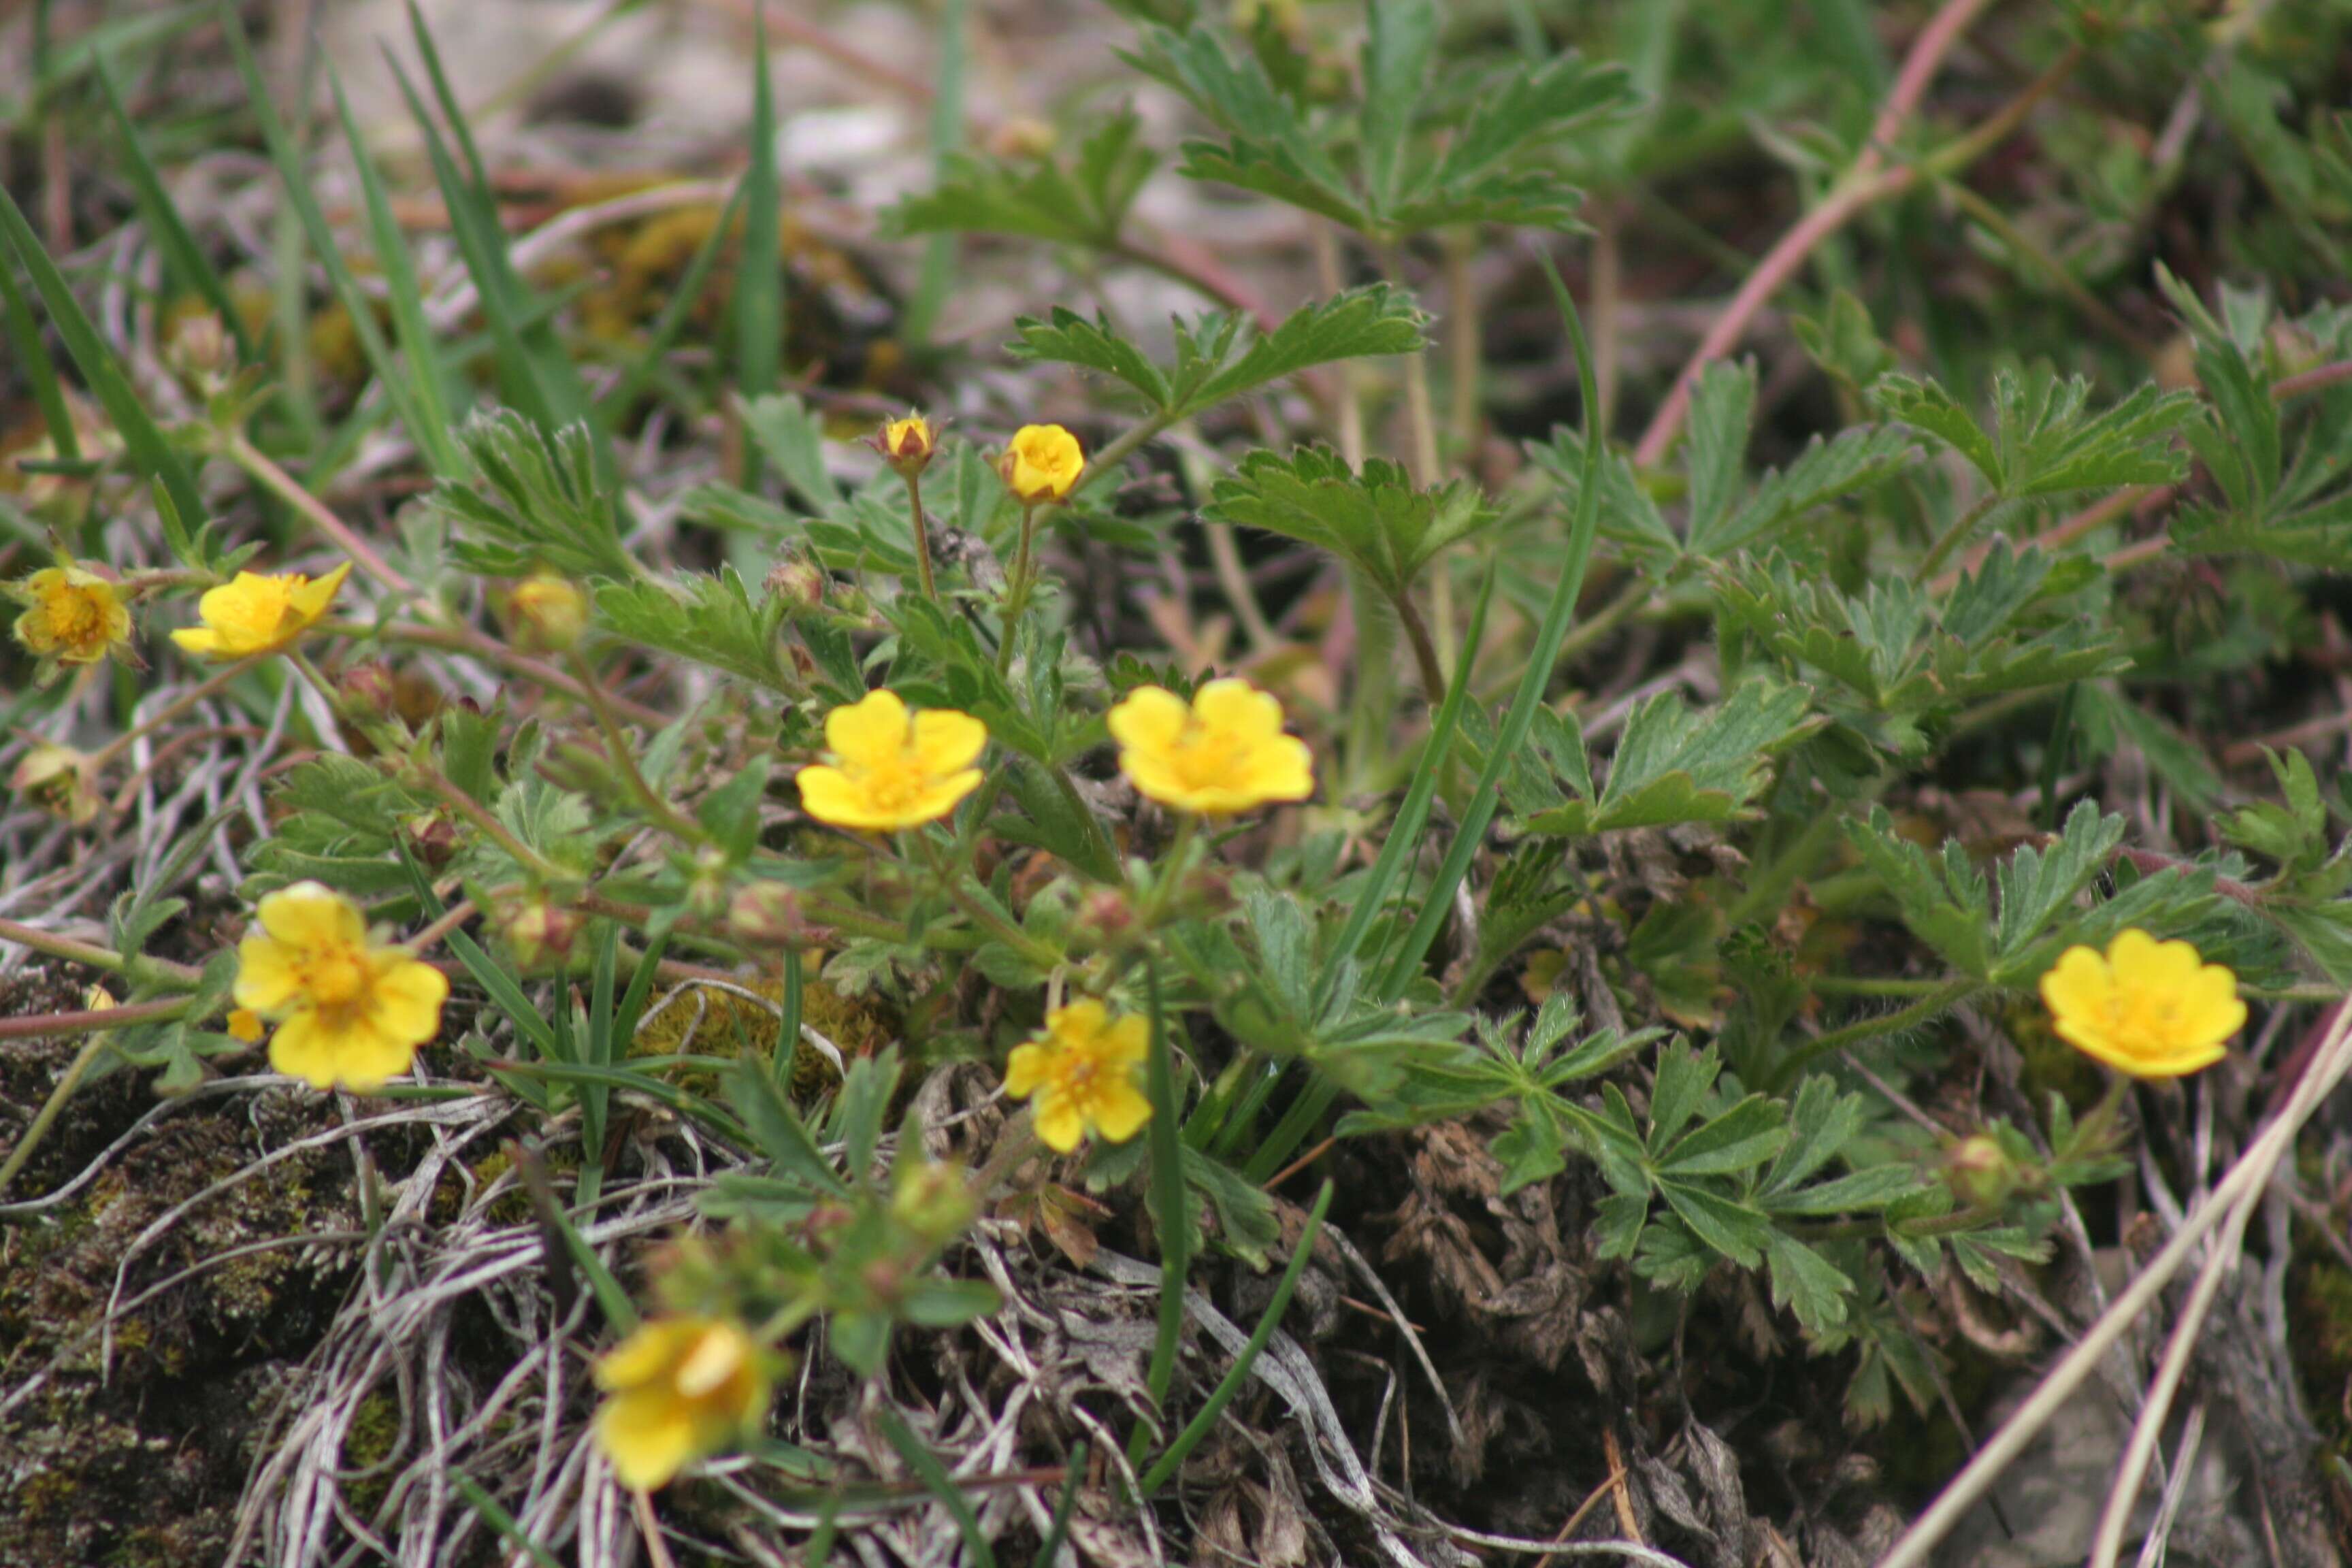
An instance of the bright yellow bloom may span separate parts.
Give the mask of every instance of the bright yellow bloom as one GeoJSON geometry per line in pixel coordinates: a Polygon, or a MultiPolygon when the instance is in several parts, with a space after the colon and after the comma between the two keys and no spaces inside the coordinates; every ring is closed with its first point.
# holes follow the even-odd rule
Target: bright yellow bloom
{"type": "Polygon", "coordinates": [[[1089,1132],[1111,1142],[1126,1142],[1150,1120],[1153,1107],[1135,1081],[1149,1047],[1149,1024],[1140,1014],[1112,1019],[1102,1002],[1087,998],[1050,1013],[1040,1038],[1015,1047],[1008,1059],[1004,1089],[1014,1098],[1034,1099],[1034,1126],[1040,1140],[1057,1152],[1069,1153],[1089,1132]]]}
{"type": "Polygon", "coordinates": [[[258,930],[248,933],[238,946],[239,967],[233,994],[237,1006],[278,1022],[268,1050],[272,1068],[318,1088],[369,1092],[412,1068],[416,1047],[436,1036],[449,987],[446,977],[404,949],[378,942],[366,929],[362,912],[351,900],[316,882],[304,881],[263,897],[257,909],[258,930]]]}
{"type": "Polygon", "coordinates": [[[10,587],[11,595],[29,606],[14,621],[15,638],[37,658],[79,665],[96,664],[116,649],[128,647],[131,627],[130,613],[116,584],[79,565],[70,563],[37,571],[10,587]]]}
{"type": "Polygon", "coordinates": [[[225,1022],[226,1032],[234,1038],[247,1045],[257,1044],[264,1037],[267,1027],[259,1016],[250,1008],[239,1007],[231,1010],[225,1022]]]}
{"type": "Polygon", "coordinates": [[[1305,742],[1284,732],[1282,710],[1276,699],[1235,678],[1214,679],[1199,688],[1190,707],[1173,693],[1157,687],[1138,688],[1108,713],[1108,729],[1120,746],[1119,768],[1143,795],[1165,805],[1205,815],[1232,815],[1270,803],[1304,800],[1313,792],[1312,757],[1305,742]]]}
{"type": "Polygon", "coordinates": [[[1059,425],[1031,425],[1021,427],[998,459],[999,471],[1005,484],[1025,506],[1065,500],[1074,488],[1085,467],[1085,456],[1076,437],[1059,425]]]}
{"type": "Polygon", "coordinates": [[[2192,1074],[2223,1058],[2227,1042],[2245,1023],[2247,1008],[2236,994],[2236,975],[2224,965],[2202,963],[2195,947],[2184,941],[2159,942],[2144,931],[2131,928],[2116,936],[2104,957],[2087,945],[2070,948],[2041,979],[2040,988],[2060,1037],[2098,1059],[2137,1079],[2163,1079],[2192,1074]]]}
{"type": "Polygon", "coordinates": [[[825,718],[825,731],[831,763],[804,765],[796,776],[805,808],[822,822],[852,829],[887,830],[915,826],[945,817],[982,783],[982,773],[973,765],[987,745],[987,729],[980,720],[953,709],[912,712],[894,692],[877,689],[857,703],[835,708],[825,718]]]}
{"type": "Polygon", "coordinates": [[[766,1415],[773,1389],[767,1356],[742,1326],[731,1320],[675,1315],[646,1321],[596,1363],[593,1378],[610,1396],[596,1414],[594,1438],[625,1485],[640,1490],[665,1486],[687,1462],[721,1451],[766,1415]]]}
{"type": "Polygon", "coordinates": [[[173,639],[184,652],[221,661],[283,651],[324,616],[352,566],[347,562],[315,581],[299,573],[267,575],[240,572],[231,583],[207,590],[199,602],[200,626],[173,631],[173,639]]]}
{"type": "Polygon", "coordinates": [[[911,411],[905,418],[886,421],[880,432],[869,443],[895,470],[903,475],[919,474],[936,453],[936,434],[927,420],[919,414],[911,411]]]}

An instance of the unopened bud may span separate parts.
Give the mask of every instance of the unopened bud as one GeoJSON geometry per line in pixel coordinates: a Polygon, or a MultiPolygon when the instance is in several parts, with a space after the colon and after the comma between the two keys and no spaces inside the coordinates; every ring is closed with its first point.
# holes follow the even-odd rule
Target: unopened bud
{"type": "Polygon", "coordinates": [[[542,897],[525,900],[509,910],[503,922],[502,934],[518,964],[526,970],[560,964],[568,958],[581,922],[576,912],[559,906],[542,897]]]}
{"type": "Polygon", "coordinates": [[[173,332],[165,356],[169,369],[198,396],[209,399],[226,387],[235,372],[236,357],[234,346],[219,315],[207,310],[181,320],[173,332]]]}
{"type": "Polygon", "coordinates": [[[1054,127],[1047,121],[1031,116],[1015,116],[1002,121],[989,139],[988,149],[992,155],[1003,160],[1021,160],[1043,157],[1053,149],[1056,139],[1054,127]]]}
{"type": "Polygon", "coordinates": [[[788,607],[797,609],[814,609],[824,602],[830,576],[817,564],[802,557],[793,556],[778,562],[766,575],[764,586],[771,595],[783,600],[788,607]]]}
{"type": "Polygon", "coordinates": [[[750,947],[773,950],[803,950],[818,945],[829,934],[807,920],[797,891],[777,881],[753,881],[737,890],[729,903],[727,920],[730,933],[750,947]]]}
{"type": "Polygon", "coordinates": [[[900,476],[911,479],[920,474],[936,454],[936,434],[927,419],[912,411],[904,418],[887,421],[868,443],[900,476]]]}
{"type": "Polygon", "coordinates": [[[892,1215],[908,1230],[931,1246],[940,1245],[959,1234],[973,1219],[978,1208],[961,1168],[947,1162],[924,1160],[899,1167],[892,1200],[892,1215]]]}
{"type": "Polygon", "coordinates": [[[1113,947],[1121,942],[1135,925],[1135,912],[1131,900],[1122,889],[1108,887],[1096,887],[1082,896],[1077,913],[1077,929],[1092,938],[1097,946],[1113,947]]]}
{"type": "Polygon", "coordinates": [[[564,652],[576,645],[587,627],[588,605],[583,591],[567,578],[542,571],[514,585],[508,601],[517,646],[534,652],[564,652]]]}
{"type": "Polygon", "coordinates": [[[689,911],[701,921],[716,920],[728,911],[730,862],[725,853],[714,847],[706,847],[696,853],[693,873],[688,884],[686,900],[689,911]]]}
{"type": "Polygon", "coordinates": [[[72,748],[56,744],[39,744],[25,755],[11,774],[9,784],[13,793],[79,827],[95,820],[101,807],[93,758],[72,748]]]}
{"type": "Polygon", "coordinates": [[[437,871],[445,868],[454,857],[458,846],[458,835],[454,822],[443,812],[437,810],[411,817],[400,825],[400,836],[418,862],[429,870],[437,871]]]}
{"type": "Polygon", "coordinates": [[[1996,1206],[2011,1194],[2018,1184],[2019,1173],[2010,1155],[1994,1137],[1979,1133],[1962,1140],[1946,1154],[1946,1179],[1956,1197],[1963,1203],[1981,1207],[1996,1206]]]}
{"type": "Polygon", "coordinates": [[[337,678],[340,694],[352,711],[377,718],[392,718],[397,710],[397,688],[395,675],[388,660],[372,659],[347,666],[337,678]]]}

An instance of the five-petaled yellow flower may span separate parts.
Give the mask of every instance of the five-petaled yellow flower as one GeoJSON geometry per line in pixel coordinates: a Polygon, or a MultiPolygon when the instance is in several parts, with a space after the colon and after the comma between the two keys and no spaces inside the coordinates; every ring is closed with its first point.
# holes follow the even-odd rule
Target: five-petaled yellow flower
{"type": "Polygon", "coordinates": [[[1029,506],[1064,500],[1074,489],[1085,467],[1085,456],[1076,437],[1060,425],[1031,425],[1021,427],[998,459],[999,475],[1019,500],[1029,506]]]}
{"type": "Polygon", "coordinates": [[[2223,1058],[2228,1042],[2244,1025],[2247,1008],[2236,993],[2236,976],[2227,966],[2203,963],[2195,947],[2184,941],[2159,942],[2143,930],[2128,929],[2116,935],[2104,956],[2086,945],[2070,948],[2039,983],[2060,1037],[2096,1058],[2137,1079],[2163,1079],[2192,1074],[2223,1058]]]}
{"type": "Polygon", "coordinates": [[[1110,1142],[1126,1142],[1150,1120],[1153,1108],[1135,1080],[1147,1054],[1150,1025],[1140,1014],[1113,1019],[1100,1000],[1084,999],[1056,1009],[1047,1016],[1042,1037],[1012,1050],[1003,1086],[1015,1098],[1034,1099],[1034,1127],[1041,1141],[1056,1152],[1068,1153],[1090,1132],[1110,1142]]]}
{"type": "Polygon", "coordinates": [[[257,925],[240,943],[234,998],[237,1007],[277,1022],[268,1052],[272,1068],[318,1088],[369,1092],[412,1068],[416,1047],[436,1036],[449,987],[446,976],[402,948],[380,942],[367,930],[362,911],[351,900],[316,882],[305,880],[268,895],[257,904],[257,925]]]}
{"type": "Polygon", "coordinates": [[[117,584],[84,567],[70,563],[36,572],[8,588],[10,595],[28,606],[15,619],[15,638],[37,658],[78,665],[95,664],[119,649],[127,651],[131,631],[131,616],[117,584]]]}
{"type": "Polygon", "coordinates": [[[1173,693],[1157,687],[1139,687],[1108,712],[1108,724],[1119,747],[1119,768],[1143,795],[1163,805],[1202,815],[1232,815],[1270,803],[1304,800],[1313,790],[1312,758],[1305,742],[1284,732],[1282,710],[1276,698],[1228,677],[1202,685],[1190,706],[1173,693]]]}
{"type": "Polygon", "coordinates": [[[735,1321],[700,1316],[670,1316],[648,1320],[595,1363],[594,1382],[611,1396],[599,1410],[593,1426],[596,1442],[625,1486],[644,1491],[665,1486],[688,1462],[721,1451],[765,1415],[773,1385],[767,1353],[735,1321]]]}
{"type": "Polygon", "coordinates": [[[317,580],[299,574],[267,575],[240,572],[231,583],[207,590],[199,602],[200,626],[173,631],[173,642],[189,654],[221,661],[283,651],[324,616],[352,566],[347,562],[317,580]]]}
{"type": "Polygon", "coordinates": [[[831,762],[803,766],[796,776],[805,808],[822,822],[851,829],[887,830],[915,826],[946,817],[983,779],[975,763],[987,744],[987,729],[980,720],[953,709],[911,712],[899,697],[886,689],[873,691],[857,703],[837,707],[826,715],[825,732],[831,762]]]}

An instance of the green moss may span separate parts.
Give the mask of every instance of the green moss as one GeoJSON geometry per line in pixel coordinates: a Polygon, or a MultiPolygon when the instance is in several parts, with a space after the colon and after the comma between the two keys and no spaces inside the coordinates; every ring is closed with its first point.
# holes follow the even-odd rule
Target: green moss
{"type": "Polygon", "coordinates": [[[383,1500],[393,1476],[389,1462],[400,1444],[404,1425],[397,1399],[391,1393],[380,1390],[364,1397],[355,1410],[342,1439],[340,1466],[345,1497],[362,1518],[373,1513],[383,1500]]]}
{"type": "Polygon", "coordinates": [[[2329,1254],[2305,1253],[2290,1270],[2287,1291],[2290,1328],[2288,1339],[2307,1405],[2339,1455],[2352,1456],[2352,1415],[2347,1415],[2347,1403],[2352,1403],[2352,1272],[2329,1254]]]}

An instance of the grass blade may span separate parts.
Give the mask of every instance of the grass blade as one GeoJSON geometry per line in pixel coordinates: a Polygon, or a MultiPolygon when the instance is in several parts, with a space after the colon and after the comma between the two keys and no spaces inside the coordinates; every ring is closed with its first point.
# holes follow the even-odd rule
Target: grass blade
{"type": "Polygon", "coordinates": [[[65,278],[51,260],[13,196],[0,187],[0,228],[16,253],[74,362],[123,440],[134,469],[162,485],[173,503],[165,512],[168,543],[183,563],[196,567],[202,563],[184,520],[204,518],[203,503],[189,468],[148,414],[114,356],[72,294],[65,278]],[[178,513],[178,527],[170,520],[173,510],[178,513]]]}
{"type": "MultiPolygon", "coordinates": [[[[964,144],[964,86],[967,68],[969,0],[945,0],[938,24],[940,55],[929,132],[935,182],[941,176],[938,165],[964,144]]],[[[945,297],[952,283],[959,236],[950,230],[931,235],[926,246],[917,289],[902,321],[901,332],[906,342],[919,347],[929,343],[945,297]]]]}
{"type": "MultiPolygon", "coordinates": [[[[1181,1130],[1172,1061],[1156,961],[1145,960],[1150,1026],[1146,1089],[1151,1102],[1150,1180],[1160,1237],[1161,1283],[1157,1337],[1146,1380],[1155,1408],[1164,1410],[1172,1378],[1182,1322],[1184,1283],[1188,1273],[1190,1242],[1189,1199],[1182,1166],[1181,1130]]],[[[1148,1438],[1147,1428],[1139,1422],[1130,1444],[1130,1463],[1138,1462],[1148,1438]]]]}
{"type": "Polygon", "coordinates": [[[356,169],[374,250],[388,295],[395,337],[409,372],[408,385],[419,416],[430,429],[413,431],[437,478],[459,479],[469,470],[450,430],[453,420],[447,391],[449,376],[425,309],[423,293],[404,235],[392,209],[389,196],[349,102],[339,75],[330,65],[327,78],[345,138],[356,169]]]}
{"type": "Polygon", "coordinates": [[[1049,1530],[1034,1562],[1034,1568],[1055,1568],[1055,1560],[1066,1537],[1074,1515],[1077,1490],[1083,1478],[1089,1452],[1088,1445],[1083,1439],[1074,1446],[1066,1468],[1065,1482],[1049,1530]]]}
{"type": "Polygon", "coordinates": [[[1200,1411],[1142,1478],[1139,1486],[1147,1499],[1171,1477],[1186,1457],[1210,1432],[1224,1408],[1239,1392],[1277,1328],[1315,1245],[1333,1194],[1333,1184],[1327,1178],[1309,1214],[1297,1246],[1255,1331],[1229,1371],[1200,1411]]]}
{"type": "MultiPolygon", "coordinates": [[[[267,149],[277,169],[287,198],[352,325],[376,381],[404,428],[429,454],[450,441],[445,424],[436,424],[415,402],[370,306],[345,262],[313,192],[302,160],[276,106],[235,8],[223,6],[219,16],[267,149]]],[[[444,458],[435,457],[436,471],[444,458]]]]}
{"type": "Polygon", "coordinates": [[[710,233],[702,240],[656,320],[644,347],[612,388],[600,396],[597,405],[600,416],[610,422],[625,414],[650,379],[688,321],[721,251],[726,236],[740,212],[745,197],[744,184],[740,181],[710,233]]]}
{"type": "Polygon", "coordinates": [[[877,1407],[877,1423],[898,1457],[949,1512],[965,1543],[969,1561],[977,1568],[994,1568],[995,1559],[989,1541],[968,1500],[937,1457],[919,1439],[898,1414],[886,1404],[877,1407]]]}
{"type": "Polygon", "coordinates": [[[69,462],[80,459],[79,440],[53,361],[12,267],[0,263],[0,323],[17,363],[23,367],[58,458],[69,462]]]}
{"type": "Polygon", "coordinates": [[[1536,709],[1549,680],[1580,593],[1597,528],[1600,455],[1605,436],[1597,424],[1598,395],[1591,354],[1576,305],[1548,256],[1538,252],[1575,353],[1579,372],[1584,434],[1584,469],[1567,553],[1518,689],[1469,797],[1461,825],[1415,921],[1376,992],[1388,1002],[1401,995],[1426,955],[1480,845],[1500,799],[1496,789],[1501,774],[1524,744],[1536,709]]]}
{"type": "Polygon", "coordinates": [[[172,200],[130,114],[110,70],[100,60],[94,70],[113,116],[136,203],[164,257],[167,266],[184,286],[200,294],[219,318],[236,342],[240,363],[253,363],[257,358],[256,346],[218,272],[205,255],[172,200]]]}
{"type": "MultiPolygon", "coordinates": [[[[753,99],[750,165],[744,180],[745,231],[733,300],[737,344],[737,391],[747,401],[773,390],[779,379],[784,326],[775,121],[763,4],[755,8],[753,99]]],[[[743,484],[755,485],[761,460],[757,443],[745,443],[743,484]]]]}

